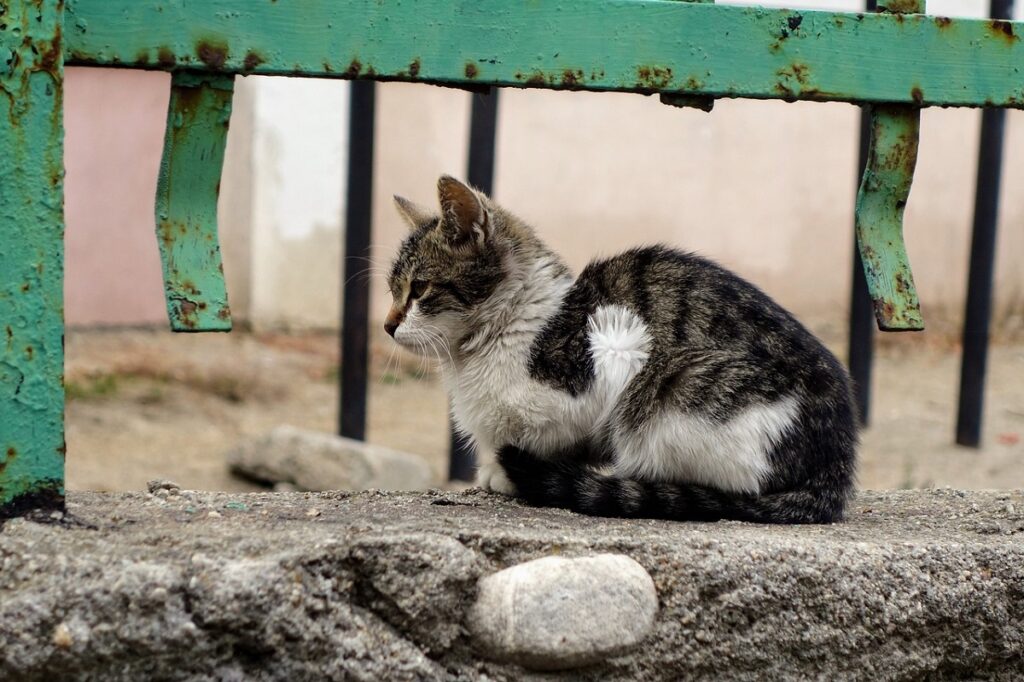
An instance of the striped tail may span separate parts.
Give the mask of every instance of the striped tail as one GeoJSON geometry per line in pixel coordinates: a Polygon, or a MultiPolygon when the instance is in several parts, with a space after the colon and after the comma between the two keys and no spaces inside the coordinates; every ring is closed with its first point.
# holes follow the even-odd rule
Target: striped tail
{"type": "Polygon", "coordinates": [[[640,481],[602,474],[580,462],[564,457],[553,461],[542,459],[516,447],[506,446],[499,451],[497,459],[516,488],[518,497],[533,506],[565,508],[579,513],[601,517],[650,518],[684,521],[713,521],[725,519],[782,524],[828,523],[841,520],[847,500],[847,493],[827,484],[819,490],[796,490],[760,495],[729,492],[706,486],[681,483],[640,481]]]}

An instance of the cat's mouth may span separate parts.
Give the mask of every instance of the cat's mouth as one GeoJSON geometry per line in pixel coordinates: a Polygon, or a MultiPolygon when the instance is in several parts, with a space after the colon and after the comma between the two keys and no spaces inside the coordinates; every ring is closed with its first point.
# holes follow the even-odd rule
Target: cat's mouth
{"type": "Polygon", "coordinates": [[[441,357],[447,353],[447,344],[441,337],[417,330],[403,330],[400,326],[393,336],[396,343],[403,348],[418,355],[430,357],[441,357]]]}

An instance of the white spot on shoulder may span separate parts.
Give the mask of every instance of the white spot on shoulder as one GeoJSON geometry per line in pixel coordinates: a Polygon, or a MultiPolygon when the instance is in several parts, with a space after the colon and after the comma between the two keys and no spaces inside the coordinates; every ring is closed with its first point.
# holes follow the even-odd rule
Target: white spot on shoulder
{"type": "Polygon", "coordinates": [[[770,452],[797,419],[798,403],[796,397],[788,397],[772,403],[750,406],[723,423],[704,417],[672,412],[663,413],[638,431],[619,431],[614,437],[617,454],[616,470],[618,474],[628,478],[688,482],[712,486],[725,490],[757,494],[771,471],[770,452]]]}
{"type": "Polygon", "coordinates": [[[618,305],[608,305],[597,308],[588,321],[589,338],[597,379],[611,389],[621,390],[640,370],[648,359],[651,339],[646,325],[639,316],[626,308],[618,305]]]}
{"type": "Polygon", "coordinates": [[[639,373],[648,359],[651,339],[646,325],[640,317],[628,309],[618,305],[599,306],[588,320],[588,336],[594,367],[595,381],[587,398],[595,412],[592,422],[591,433],[598,433],[609,421],[627,384],[639,373]]]}

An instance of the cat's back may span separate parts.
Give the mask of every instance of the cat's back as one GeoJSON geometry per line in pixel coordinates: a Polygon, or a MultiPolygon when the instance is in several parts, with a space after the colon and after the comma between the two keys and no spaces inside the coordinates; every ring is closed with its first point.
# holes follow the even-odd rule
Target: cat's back
{"type": "Polygon", "coordinates": [[[704,346],[704,341],[713,340],[716,346],[766,331],[806,332],[792,316],[752,284],[715,263],[698,255],[658,245],[632,249],[617,255],[589,263],[576,281],[580,289],[591,289],[597,294],[593,298],[595,305],[622,305],[639,314],[658,336],[670,335],[675,341],[704,346]]]}
{"type": "Polygon", "coordinates": [[[575,394],[586,390],[593,373],[587,328],[590,317],[602,306],[622,306],[641,318],[650,338],[651,372],[683,366],[692,392],[710,389],[725,376],[721,371],[726,364],[736,385],[718,387],[714,394],[724,400],[771,400],[788,393],[808,392],[842,402],[849,397],[848,379],[841,364],[801,323],[757,287],[713,262],[697,255],[663,246],[647,246],[588,263],[567,294],[560,309],[538,336],[530,361],[533,374],[575,394]]]}

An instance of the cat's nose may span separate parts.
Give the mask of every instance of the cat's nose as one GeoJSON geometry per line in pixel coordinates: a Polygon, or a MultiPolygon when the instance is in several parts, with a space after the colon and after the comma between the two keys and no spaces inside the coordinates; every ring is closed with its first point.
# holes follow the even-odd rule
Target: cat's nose
{"type": "Polygon", "coordinates": [[[390,336],[394,337],[397,329],[403,320],[404,319],[404,315],[402,311],[393,307],[386,316],[384,326],[385,330],[390,336]]]}

